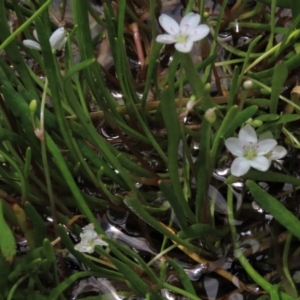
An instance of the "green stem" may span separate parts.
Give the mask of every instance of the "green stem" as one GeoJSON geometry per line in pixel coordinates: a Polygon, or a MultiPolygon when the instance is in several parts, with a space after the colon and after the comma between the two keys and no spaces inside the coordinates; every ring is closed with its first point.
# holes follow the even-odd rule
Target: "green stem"
{"type": "Polygon", "coordinates": [[[165,288],[172,291],[177,294],[184,296],[188,299],[197,300],[201,300],[201,298],[199,298],[199,297],[192,294],[184,290],[174,286],[165,282],[161,285],[165,288]]]}
{"type": "Polygon", "coordinates": [[[44,170],[44,174],[46,181],[47,190],[50,204],[52,220],[53,220],[53,224],[55,235],[56,237],[57,235],[57,220],[55,207],[55,203],[52,185],[51,179],[49,171],[49,168],[47,156],[47,151],[45,137],[45,121],[44,119],[45,107],[47,92],[48,83],[48,79],[46,78],[43,92],[42,97],[40,112],[40,134],[39,138],[41,143],[41,153],[44,170]]]}
{"type": "Polygon", "coordinates": [[[289,252],[292,238],[292,234],[290,233],[288,233],[284,247],[283,256],[283,271],[286,279],[289,286],[290,292],[295,298],[299,296],[298,295],[297,289],[294,282],[292,278],[288,267],[289,261],[289,252]]]}
{"type": "Polygon", "coordinates": [[[23,276],[18,279],[17,281],[10,290],[10,291],[7,297],[7,300],[11,300],[13,299],[13,295],[16,290],[20,284],[30,276],[31,276],[31,274],[27,274],[23,276]]]}

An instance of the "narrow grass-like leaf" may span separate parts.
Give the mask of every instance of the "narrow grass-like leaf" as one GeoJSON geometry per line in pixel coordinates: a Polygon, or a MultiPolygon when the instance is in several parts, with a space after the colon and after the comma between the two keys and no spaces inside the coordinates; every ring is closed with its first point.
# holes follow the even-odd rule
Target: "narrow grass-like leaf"
{"type": "Polygon", "coordinates": [[[200,104],[203,109],[206,110],[215,106],[215,105],[208,92],[206,92],[204,88],[204,84],[201,79],[195,67],[191,57],[190,54],[182,54],[181,57],[181,62],[183,67],[185,71],[185,74],[192,89],[197,99],[201,99],[201,100],[200,104]]]}
{"type": "Polygon", "coordinates": [[[168,165],[170,176],[172,182],[172,186],[179,200],[179,204],[181,205],[185,215],[188,218],[193,222],[195,221],[195,217],[188,204],[186,199],[184,197],[179,177],[178,168],[179,170],[178,161],[178,149],[180,137],[180,128],[177,111],[175,106],[174,99],[174,91],[171,87],[164,90],[162,94],[161,109],[164,121],[168,135],[168,165]]]}
{"type": "Polygon", "coordinates": [[[8,279],[12,282],[16,281],[16,280],[22,273],[32,271],[37,271],[44,257],[43,253],[41,252],[41,248],[36,248],[29,252],[25,255],[21,257],[19,257],[14,261],[12,271],[9,275],[8,279]]]}
{"type": "Polygon", "coordinates": [[[16,243],[15,238],[10,228],[6,222],[4,218],[3,211],[3,201],[4,200],[0,199],[0,229],[1,227],[0,234],[0,249],[2,254],[4,258],[7,262],[12,262],[16,253],[16,243]]]}
{"type": "MultiPolygon", "coordinates": [[[[267,292],[274,296],[274,291],[278,291],[277,285],[273,285],[270,283],[255,270],[249,261],[250,260],[244,256],[243,252],[238,243],[237,234],[235,226],[235,217],[233,211],[234,211],[233,206],[233,196],[232,187],[228,185],[227,199],[228,207],[227,211],[228,213],[229,225],[231,230],[233,243],[234,243],[234,254],[235,256],[246,271],[249,276],[260,286],[267,292]]],[[[290,300],[294,299],[294,298],[281,291],[279,291],[280,294],[279,299],[284,300],[290,300]]]]}
{"type": "Polygon", "coordinates": [[[296,114],[284,114],[286,115],[281,115],[279,119],[275,121],[266,123],[261,126],[257,129],[257,133],[259,134],[263,132],[267,129],[276,125],[284,124],[292,122],[297,121],[300,119],[300,116],[296,114]]]}
{"type": "Polygon", "coordinates": [[[7,21],[6,15],[6,11],[4,3],[6,1],[0,0],[0,29],[1,27],[0,36],[0,40],[1,42],[0,47],[0,51],[6,49],[6,54],[10,60],[13,64],[16,71],[19,75],[19,77],[28,91],[36,98],[38,98],[38,94],[35,87],[24,60],[18,47],[16,41],[16,37],[21,34],[23,30],[31,24],[34,18],[35,18],[45,11],[50,4],[52,0],[48,0],[42,7],[35,12],[34,16],[30,17],[25,23],[20,26],[12,33],[10,32],[7,21]]]}
{"type": "Polygon", "coordinates": [[[32,225],[27,218],[25,211],[17,204],[14,204],[13,206],[13,210],[18,221],[19,226],[22,231],[24,234],[30,248],[30,249],[34,249],[36,246],[34,240],[34,234],[33,230],[32,225]]]}
{"type": "Polygon", "coordinates": [[[245,109],[244,109],[235,116],[227,126],[223,135],[224,138],[227,138],[231,136],[239,126],[240,128],[244,123],[245,122],[255,114],[258,109],[258,107],[256,106],[251,106],[245,109]]]}
{"type": "MultiPolygon", "coordinates": [[[[211,55],[206,58],[198,64],[195,66],[196,70],[198,73],[206,68],[211,66],[214,62],[218,56],[218,54],[216,53],[212,53],[211,55]]],[[[182,79],[184,85],[188,84],[189,82],[189,75],[188,77],[185,73],[182,79]]],[[[179,80],[174,83],[174,88],[176,91],[179,87],[180,80],[179,82],[179,80]]]]}
{"type": "Polygon", "coordinates": [[[263,122],[275,121],[279,119],[280,117],[279,115],[275,114],[264,114],[262,115],[261,115],[255,118],[255,120],[259,120],[263,122]]]}
{"type": "MultiPolygon", "coordinates": [[[[291,9],[293,21],[293,25],[297,28],[299,28],[300,26],[300,22],[299,22],[298,18],[300,14],[300,3],[299,1],[289,0],[285,2],[289,2],[291,9]],[[297,19],[298,21],[296,21],[297,19]]],[[[278,1],[280,0],[276,0],[278,1]]]]}
{"type": "Polygon", "coordinates": [[[177,273],[180,281],[184,288],[184,290],[190,293],[195,296],[197,296],[196,292],[191,282],[191,281],[182,267],[172,259],[171,258],[167,258],[167,261],[170,265],[177,273]]]}
{"type": "Polygon", "coordinates": [[[142,280],[138,274],[137,274],[125,264],[117,259],[111,259],[114,264],[118,269],[124,276],[125,280],[129,283],[129,287],[139,295],[142,296],[146,295],[148,291],[148,285],[142,280]]]}
{"type": "Polygon", "coordinates": [[[171,205],[172,209],[173,209],[176,216],[182,228],[184,228],[187,226],[187,222],[186,218],[182,209],[182,205],[181,205],[179,200],[175,192],[166,182],[162,181],[160,181],[159,184],[160,189],[164,195],[171,205]]]}
{"type": "MultiPolygon", "coordinates": [[[[284,60],[285,63],[289,72],[299,67],[300,63],[300,55],[293,54],[291,58],[287,57],[284,60]]],[[[250,76],[253,78],[263,80],[261,79],[267,78],[271,78],[274,73],[274,68],[276,67],[271,67],[273,68],[266,69],[263,71],[255,73],[251,72],[249,72],[249,76],[250,76]]]]}
{"type": "Polygon", "coordinates": [[[56,264],[56,260],[53,247],[48,239],[45,239],[43,243],[42,251],[45,257],[45,261],[42,266],[44,272],[48,272],[50,269],[52,263],[56,264]]]}
{"type": "Polygon", "coordinates": [[[228,231],[227,227],[223,230],[219,230],[209,225],[205,224],[193,224],[187,228],[178,232],[178,237],[184,239],[192,239],[207,235],[215,236],[219,238],[223,237],[228,231]]]}
{"type": "Polygon", "coordinates": [[[199,152],[197,160],[197,169],[198,169],[196,177],[197,192],[196,193],[195,201],[196,221],[200,223],[203,215],[203,211],[208,209],[207,202],[208,204],[208,186],[211,178],[212,172],[211,168],[213,163],[210,156],[210,144],[211,128],[211,124],[205,119],[203,119],[201,126],[200,139],[200,143],[199,152]]]}
{"type": "Polygon", "coordinates": [[[77,64],[73,67],[70,68],[64,77],[65,82],[66,81],[70,79],[73,75],[82,70],[86,68],[91,65],[91,64],[95,62],[95,58],[92,58],[81,62],[77,64]]]}
{"type": "Polygon", "coordinates": [[[290,232],[298,238],[300,238],[300,222],[297,217],[287,210],[284,205],[275,198],[269,194],[253,181],[247,179],[246,184],[255,200],[261,207],[263,209],[270,213],[277,221],[279,223],[289,230],[290,232]]]}
{"type": "MultiPolygon", "coordinates": [[[[238,123],[240,122],[236,122],[236,117],[238,113],[238,106],[234,105],[226,115],[222,122],[221,126],[216,133],[213,142],[212,147],[210,151],[210,160],[211,166],[213,166],[215,162],[216,158],[218,154],[219,148],[221,142],[221,138],[224,137],[226,131],[228,131],[228,127],[234,123],[238,123]]],[[[240,126],[242,124],[236,124],[236,126],[240,126]]]]}
{"type": "Polygon", "coordinates": [[[5,260],[4,256],[0,253],[0,279],[1,277],[0,284],[0,294],[4,295],[6,290],[8,287],[7,280],[8,282],[8,276],[11,270],[11,265],[5,260]]]}
{"type": "Polygon", "coordinates": [[[138,216],[144,221],[151,226],[175,242],[186,247],[186,248],[191,249],[195,251],[201,250],[197,247],[179,238],[178,237],[177,235],[173,234],[163,226],[145,210],[138,199],[135,194],[131,193],[128,197],[124,199],[124,203],[138,216]]]}
{"type": "Polygon", "coordinates": [[[82,278],[86,277],[90,277],[94,276],[97,277],[100,275],[96,272],[90,271],[85,271],[83,272],[79,272],[72,275],[59,284],[58,286],[53,289],[52,290],[49,296],[49,299],[54,300],[55,300],[71,285],[75,282],[82,278]]]}
{"type": "Polygon", "coordinates": [[[43,241],[46,237],[46,227],[45,223],[38,212],[37,212],[35,208],[31,203],[27,202],[26,201],[24,208],[26,213],[33,225],[34,241],[34,246],[36,247],[40,247],[43,245],[43,241]]]}
{"type": "MultiPolygon", "coordinates": [[[[270,171],[263,172],[252,169],[250,169],[248,173],[243,176],[244,178],[253,180],[258,181],[278,182],[285,183],[289,183],[299,187],[300,184],[300,179],[296,178],[295,177],[276,172],[270,171]]],[[[226,185],[232,183],[236,181],[236,177],[232,176],[229,176],[225,181],[226,185]]]]}
{"type": "Polygon", "coordinates": [[[90,221],[91,222],[95,224],[95,227],[99,232],[104,234],[103,230],[102,229],[94,215],[91,211],[81,194],[79,189],[76,183],[65,162],[61,153],[51,138],[47,133],[46,136],[46,141],[47,147],[49,151],[53,156],[57,165],[57,166],[60,170],[62,175],[69,187],[69,188],[73,195],[75,200],[76,200],[78,207],[81,211],[90,221]]]}
{"type": "Polygon", "coordinates": [[[16,119],[20,121],[19,126],[23,129],[25,140],[29,143],[34,155],[38,158],[37,153],[40,153],[39,149],[39,145],[38,140],[35,135],[32,127],[28,105],[24,98],[18,93],[17,93],[15,89],[11,84],[11,83],[6,76],[0,67],[0,90],[3,95],[4,99],[7,106],[11,111],[13,115],[16,119]]]}
{"type": "Polygon", "coordinates": [[[232,78],[231,83],[230,89],[227,102],[227,113],[228,113],[233,105],[235,99],[238,92],[238,87],[239,89],[238,82],[239,82],[240,70],[238,66],[235,66],[232,78]]]}
{"type": "MultiPolygon", "coordinates": [[[[129,260],[130,259],[136,261],[140,264],[140,270],[135,270],[138,271],[142,271],[143,273],[147,273],[150,279],[154,281],[152,282],[159,283],[160,279],[156,276],[154,272],[146,263],[141,256],[131,249],[126,245],[123,244],[118,241],[112,240],[110,240],[109,243],[109,248],[113,244],[115,248],[119,248],[121,251],[125,253],[129,260]]],[[[129,266],[131,265],[126,264],[129,266]]],[[[124,263],[126,263],[125,260],[124,263]]]]}
{"type": "Polygon", "coordinates": [[[279,95],[281,94],[283,87],[284,84],[288,75],[288,70],[284,62],[281,61],[275,65],[274,72],[272,79],[271,99],[270,108],[270,113],[272,114],[277,114],[279,95]]]}

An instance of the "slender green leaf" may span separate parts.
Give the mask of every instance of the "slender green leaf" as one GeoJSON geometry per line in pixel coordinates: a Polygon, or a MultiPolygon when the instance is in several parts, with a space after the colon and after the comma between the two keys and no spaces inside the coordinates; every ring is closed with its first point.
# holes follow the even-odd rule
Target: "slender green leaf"
{"type": "Polygon", "coordinates": [[[0,234],[0,249],[2,254],[4,258],[7,262],[12,262],[13,259],[16,254],[16,243],[15,238],[10,228],[6,222],[4,218],[3,211],[3,201],[4,200],[0,199],[0,229],[1,227],[0,234]]]}
{"type": "Polygon", "coordinates": [[[281,61],[275,65],[274,72],[272,79],[271,99],[270,108],[270,113],[272,114],[277,114],[279,96],[281,93],[283,89],[284,84],[288,75],[288,70],[284,62],[281,61]]]}
{"type": "Polygon", "coordinates": [[[297,217],[287,210],[284,205],[275,198],[262,189],[261,187],[251,180],[246,180],[246,184],[255,200],[262,208],[268,212],[282,225],[286,228],[294,235],[300,239],[300,222],[297,217]]]}
{"type": "Polygon", "coordinates": [[[34,241],[35,248],[36,247],[40,247],[43,245],[43,241],[46,237],[46,227],[45,223],[40,215],[32,204],[28,202],[26,202],[24,206],[26,213],[33,225],[34,241]]]}

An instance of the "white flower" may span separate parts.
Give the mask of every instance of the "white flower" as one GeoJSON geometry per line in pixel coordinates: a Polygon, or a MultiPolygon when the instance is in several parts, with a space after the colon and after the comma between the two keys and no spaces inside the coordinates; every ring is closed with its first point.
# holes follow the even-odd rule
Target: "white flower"
{"type": "MultiPolygon", "coordinates": [[[[280,146],[275,146],[266,156],[269,160],[270,164],[272,160],[277,160],[282,158],[287,154],[287,150],[282,146],[278,145],[280,146]]],[[[260,141],[268,139],[273,139],[273,136],[271,132],[269,131],[264,133],[259,136],[259,141],[260,141]]]]}
{"type": "Polygon", "coordinates": [[[96,245],[105,246],[109,246],[106,242],[102,240],[94,229],[94,224],[90,223],[90,224],[84,227],[83,229],[83,233],[80,234],[81,241],[77,244],[74,247],[74,249],[81,252],[92,253],[94,252],[94,249],[96,245]]]}
{"type": "MultiPolygon", "coordinates": [[[[56,50],[62,48],[65,44],[67,40],[66,33],[66,32],[64,29],[64,27],[61,27],[54,31],[49,40],[52,50],[56,50]]],[[[41,50],[40,44],[37,42],[29,39],[25,39],[24,41],[23,39],[23,44],[29,48],[36,50],[41,50]]],[[[33,33],[34,37],[38,42],[38,38],[36,30],[34,30],[33,33]]]]}
{"type": "Polygon", "coordinates": [[[160,43],[169,44],[175,43],[175,47],[178,51],[186,53],[191,51],[194,42],[198,41],[202,39],[208,35],[209,31],[209,27],[206,25],[198,25],[200,21],[200,15],[191,12],[184,16],[179,25],[176,21],[167,15],[163,13],[159,18],[160,24],[167,33],[168,34],[162,34],[157,36],[156,41],[160,43]]]}
{"type": "Polygon", "coordinates": [[[261,171],[266,171],[270,166],[272,160],[280,159],[285,156],[287,152],[285,148],[281,146],[277,146],[277,141],[275,140],[270,132],[261,135],[259,141],[255,131],[252,126],[248,125],[240,129],[238,138],[228,138],[225,142],[225,144],[228,149],[233,155],[237,156],[234,160],[231,167],[231,171],[232,175],[237,176],[241,176],[247,173],[251,167],[261,171]]]}

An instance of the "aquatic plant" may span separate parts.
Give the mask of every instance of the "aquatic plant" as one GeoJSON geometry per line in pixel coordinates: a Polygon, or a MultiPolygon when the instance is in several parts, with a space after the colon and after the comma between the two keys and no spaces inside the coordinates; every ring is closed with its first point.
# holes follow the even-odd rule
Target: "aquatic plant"
{"type": "Polygon", "coordinates": [[[298,79],[299,69],[300,9],[298,1],[178,1],[174,7],[167,1],[130,0],[126,1],[51,1],[17,1],[0,0],[0,281],[0,300],[91,299],[99,297],[161,299],[171,298],[188,299],[297,299],[299,289],[297,276],[299,269],[299,165],[300,132],[298,128],[300,107],[298,79]],[[239,171],[235,166],[240,159],[243,169],[239,171]]]}

